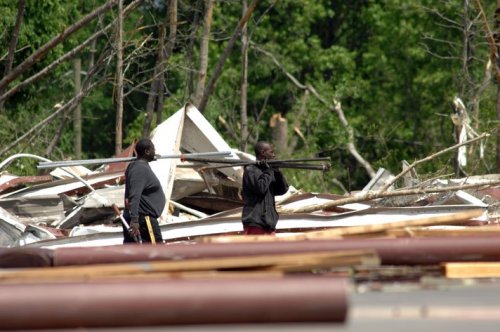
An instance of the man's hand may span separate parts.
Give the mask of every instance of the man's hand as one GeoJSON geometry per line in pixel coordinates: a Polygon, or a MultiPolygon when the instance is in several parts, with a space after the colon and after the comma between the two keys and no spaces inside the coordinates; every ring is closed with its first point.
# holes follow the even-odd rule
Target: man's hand
{"type": "Polygon", "coordinates": [[[267,164],[267,160],[258,160],[257,159],[256,164],[260,169],[265,170],[270,169],[270,167],[268,163],[267,164]]]}
{"type": "Polygon", "coordinates": [[[134,237],[138,238],[140,235],[140,229],[138,220],[132,220],[130,224],[130,226],[129,231],[131,236],[134,237]]]}

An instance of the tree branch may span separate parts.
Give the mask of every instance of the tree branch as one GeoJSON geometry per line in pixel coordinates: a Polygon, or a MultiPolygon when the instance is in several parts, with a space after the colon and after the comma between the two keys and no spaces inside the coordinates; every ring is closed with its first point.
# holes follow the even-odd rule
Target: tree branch
{"type": "MultiPolygon", "coordinates": [[[[70,60],[78,54],[85,48],[94,41],[116,25],[114,21],[102,29],[96,32],[79,45],[68,52],[37,73],[23,81],[11,88],[6,92],[2,94],[0,92],[0,102],[5,100],[9,98],[21,89],[39,79],[44,77],[66,60],[70,60]]],[[[124,17],[128,16],[138,5],[145,0],[135,0],[127,6],[124,12],[124,17]]]]}
{"type": "Polygon", "coordinates": [[[484,188],[495,186],[500,184],[499,180],[476,184],[469,184],[439,188],[429,188],[425,189],[423,188],[407,190],[401,190],[386,192],[379,191],[375,192],[368,192],[364,194],[319,204],[312,206],[301,207],[293,209],[287,209],[283,208],[278,212],[283,213],[308,213],[337,206],[359,202],[371,200],[379,198],[408,195],[423,194],[446,192],[479,188],[483,187],[484,188]]]}
{"type": "Polygon", "coordinates": [[[312,85],[308,84],[303,84],[297,80],[294,76],[287,71],[284,67],[274,56],[274,55],[252,44],[253,48],[271,58],[273,61],[295,85],[301,89],[308,90],[323,104],[332,111],[336,112],[339,119],[341,123],[347,131],[349,139],[348,143],[346,144],[349,151],[354,157],[365,169],[371,178],[375,177],[375,172],[371,166],[358,152],[354,142],[354,132],[352,128],[349,124],[342,110],[340,102],[335,100],[333,105],[327,102],[316,90],[312,85]]]}
{"type": "Polygon", "coordinates": [[[107,3],[87,15],[52,39],[37,50],[30,56],[0,80],[0,91],[6,88],[8,84],[17,78],[25,71],[30,68],[39,61],[52,49],[60,43],[67,39],[71,35],[79,30],[96,17],[109,10],[112,6],[116,4],[117,0],[109,0],[107,3]]]}
{"type": "Polygon", "coordinates": [[[382,192],[387,191],[387,189],[403,176],[418,165],[425,162],[433,159],[441,155],[465,145],[467,145],[482,139],[489,136],[488,132],[483,134],[473,139],[455,145],[442,150],[438,152],[419,160],[414,162],[407,168],[401,172],[391,181],[384,186],[380,191],[382,192]]]}

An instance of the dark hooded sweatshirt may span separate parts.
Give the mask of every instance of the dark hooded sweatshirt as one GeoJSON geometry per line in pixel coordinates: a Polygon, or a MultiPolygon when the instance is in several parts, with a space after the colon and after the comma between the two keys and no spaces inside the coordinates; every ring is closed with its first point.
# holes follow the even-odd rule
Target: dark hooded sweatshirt
{"type": "Polygon", "coordinates": [[[271,232],[276,229],[277,222],[279,217],[275,207],[275,196],[285,194],[288,189],[288,185],[284,176],[279,170],[273,170],[272,168],[262,169],[255,165],[250,165],[245,167],[242,186],[242,192],[244,204],[242,214],[242,221],[244,226],[249,226],[258,227],[271,232]]]}

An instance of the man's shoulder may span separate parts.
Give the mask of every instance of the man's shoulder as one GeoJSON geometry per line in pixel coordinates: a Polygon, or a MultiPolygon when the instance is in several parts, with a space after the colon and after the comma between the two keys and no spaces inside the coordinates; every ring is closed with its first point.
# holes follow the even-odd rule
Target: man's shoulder
{"type": "Polygon", "coordinates": [[[143,160],[134,160],[136,161],[132,161],[127,167],[127,171],[136,170],[145,169],[149,168],[149,164],[146,162],[141,161],[143,160]]]}
{"type": "Polygon", "coordinates": [[[244,169],[244,172],[253,172],[260,171],[260,169],[254,164],[249,164],[251,165],[246,165],[244,169]]]}

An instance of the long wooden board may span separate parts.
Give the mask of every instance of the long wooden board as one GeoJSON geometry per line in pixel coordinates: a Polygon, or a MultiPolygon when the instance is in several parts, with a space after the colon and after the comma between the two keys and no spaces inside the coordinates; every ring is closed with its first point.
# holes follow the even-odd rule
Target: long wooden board
{"type": "Polygon", "coordinates": [[[312,269],[344,266],[367,265],[380,265],[380,259],[374,251],[360,250],[343,251],[300,253],[281,255],[211,258],[207,259],[191,259],[179,261],[159,261],[119,264],[112,264],[42,268],[36,268],[4,270],[0,272],[0,280],[50,279],[65,278],[74,278],[119,275],[128,275],[165,272],[180,272],[220,270],[218,271],[244,270],[253,271],[258,270],[295,272],[308,271],[312,269]]]}
{"type": "Polygon", "coordinates": [[[356,236],[355,237],[375,235],[384,236],[391,230],[412,227],[417,227],[439,225],[460,225],[470,221],[471,219],[481,217],[484,213],[484,209],[474,209],[472,210],[454,213],[450,213],[411,220],[399,221],[359,226],[353,226],[339,227],[317,231],[312,231],[294,235],[280,237],[280,236],[259,235],[247,236],[249,235],[239,236],[228,236],[206,237],[200,242],[211,243],[234,242],[271,241],[292,241],[320,239],[337,239],[356,236]]]}
{"type": "Polygon", "coordinates": [[[496,278],[500,277],[500,262],[482,262],[460,263],[456,263],[453,262],[449,263],[443,263],[444,273],[447,278],[496,278]]]}

